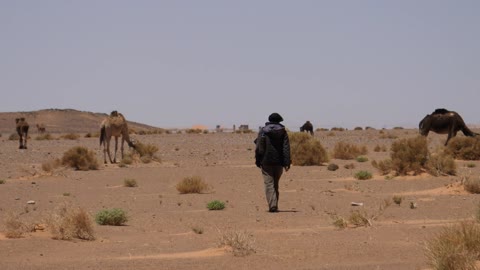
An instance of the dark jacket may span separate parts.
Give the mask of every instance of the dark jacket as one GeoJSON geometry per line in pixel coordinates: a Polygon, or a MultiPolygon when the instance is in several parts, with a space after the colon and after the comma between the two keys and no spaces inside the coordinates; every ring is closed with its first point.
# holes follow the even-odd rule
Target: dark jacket
{"type": "Polygon", "coordinates": [[[260,131],[256,140],[256,148],[255,152],[256,164],[257,166],[268,165],[277,165],[285,167],[291,165],[290,151],[290,147],[289,138],[284,126],[281,123],[267,122],[265,126],[260,131]]]}

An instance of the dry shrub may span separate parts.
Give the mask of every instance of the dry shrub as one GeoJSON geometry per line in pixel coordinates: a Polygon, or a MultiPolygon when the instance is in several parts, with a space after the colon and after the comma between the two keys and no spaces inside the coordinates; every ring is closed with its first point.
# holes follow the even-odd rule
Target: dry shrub
{"type": "Polygon", "coordinates": [[[436,176],[445,175],[455,175],[456,173],[456,165],[454,160],[452,156],[444,151],[434,154],[430,155],[430,156],[426,164],[427,171],[432,175],[436,176]]]}
{"type": "Polygon", "coordinates": [[[20,238],[24,237],[26,233],[30,232],[32,230],[26,224],[19,219],[19,217],[11,213],[9,213],[5,219],[4,222],[5,229],[4,233],[5,237],[10,238],[20,238]]]}
{"type": "Polygon", "coordinates": [[[390,159],[385,159],[387,160],[379,161],[372,161],[372,166],[380,171],[381,175],[386,175],[390,173],[392,169],[392,163],[390,159]]]}
{"type": "Polygon", "coordinates": [[[428,265],[435,269],[459,269],[472,270],[476,269],[476,260],[480,259],[480,226],[478,223],[471,221],[463,221],[461,223],[443,228],[433,239],[427,241],[426,246],[426,256],[428,260],[428,265]]]}
{"type": "Polygon", "coordinates": [[[356,211],[352,211],[349,217],[348,222],[348,223],[354,225],[352,226],[358,227],[362,226],[366,227],[371,225],[371,223],[365,212],[362,212],[358,210],[354,210],[356,211]]]}
{"type": "Polygon", "coordinates": [[[383,131],[380,131],[380,139],[397,139],[398,137],[398,136],[391,134],[387,133],[386,135],[383,131]]]}
{"type": "Polygon", "coordinates": [[[51,216],[47,221],[49,229],[53,235],[53,239],[66,240],[70,240],[75,238],[79,239],[88,240],[94,240],[94,224],[92,219],[88,213],[84,209],[80,208],[73,207],[66,204],[57,209],[51,216]]]}
{"type": "Polygon", "coordinates": [[[360,171],[356,173],[355,173],[354,177],[359,180],[367,180],[372,178],[373,176],[371,175],[373,174],[368,171],[360,171]]]}
{"type": "Polygon", "coordinates": [[[339,132],[345,131],[345,128],[339,127],[335,127],[331,128],[331,131],[341,131],[339,132]]]}
{"type": "Polygon", "coordinates": [[[343,229],[347,228],[348,224],[347,220],[346,220],[342,217],[336,217],[334,220],[333,224],[336,228],[343,229]]]}
{"type": "Polygon", "coordinates": [[[150,161],[155,160],[159,161],[159,158],[155,155],[158,151],[159,149],[156,145],[150,144],[144,144],[140,142],[136,142],[135,145],[135,149],[140,156],[141,160],[145,163],[149,163],[150,161]]]}
{"type": "Polygon", "coordinates": [[[355,127],[354,130],[360,130],[360,131],[364,129],[361,127],[355,127]]]}
{"type": "Polygon", "coordinates": [[[374,152],[385,152],[387,151],[387,147],[385,145],[379,146],[381,145],[376,145],[374,148],[374,152]]]}
{"type": "Polygon", "coordinates": [[[70,133],[68,134],[62,135],[61,138],[68,140],[75,140],[79,139],[80,136],[78,134],[70,133]]]}
{"type": "Polygon", "coordinates": [[[447,146],[447,150],[455,159],[468,160],[480,160],[480,136],[475,137],[455,137],[450,140],[447,146]]]}
{"type": "MultiPolygon", "coordinates": [[[[187,129],[185,132],[188,134],[200,134],[204,131],[201,129],[187,129]]],[[[237,130],[237,133],[241,133],[243,132],[238,132],[241,130],[237,130]]]]}
{"type": "Polygon", "coordinates": [[[176,189],[182,194],[197,193],[201,193],[205,192],[208,188],[208,186],[203,180],[200,176],[194,176],[190,177],[187,177],[177,184],[176,189]]]}
{"type": "Polygon", "coordinates": [[[54,137],[49,133],[44,133],[46,134],[42,134],[35,137],[35,140],[54,140],[54,137]]]}
{"type": "Polygon", "coordinates": [[[299,132],[291,133],[289,135],[291,150],[291,156],[293,164],[299,166],[305,166],[320,165],[325,162],[328,162],[328,154],[319,141],[307,133],[299,132]]]}
{"type": "Polygon", "coordinates": [[[62,165],[68,166],[76,169],[77,170],[84,170],[82,171],[91,170],[96,170],[99,166],[98,161],[94,152],[84,147],[78,146],[70,149],[66,152],[64,154],[61,161],[62,165]]]}
{"type": "Polygon", "coordinates": [[[51,173],[52,172],[56,169],[60,167],[62,162],[61,161],[61,160],[57,158],[57,159],[52,160],[44,162],[41,166],[43,171],[51,173]]]}
{"type": "Polygon", "coordinates": [[[480,176],[479,178],[475,177],[476,178],[469,177],[465,177],[462,182],[463,182],[464,188],[467,191],[474,194],[480,194],[480,176]]]}
{"type": "Polygon", "coordinates": [[[344,168],[349,169],[354,169],[355,168],[355,164],[351,163],[347,164],[346,165],[345,163],[344,168]]]}
{"type": "Polygon", "coordinates": [[[328,165],[327,169],[330,171],[335,171],[340,167],[336,164],[332,163],[328,165]]]}
{"type": "Polygon", "coordinates": [[[349,143],[341,142],[341,141],[335,144],[333,151],[333,157],[337,159],[341,159],[346,160],[354,159],[358,156],[362,155],[366,155],[368,152],[366,146],[357,146],[349,143]]]}
{"type": "Polygon", "coordinates": [[[426,138],[422,136],[418,136],[414,138],[409,138],[403,139],[393,142],[391,149],[391,155],[392,169],[400,175],[406,175],[412,171],[415,175],[422,172],[422,168],[424,168],[429,154],[426,138]]]}
{"type": "Polygon", "coordinates": [[[137,181],[134,179],[130,178],[126,178],[125,180],[124,178],[124,187],[138,187],[137,181]]]}
{"type": "Polygon", "coordinates": [[[247,232],[232,231],[223,233],[220,239],[220,247],[227,247],[231,248],[232,252],[233,252],[234,256],[246,256],[256,252],[254,245],[255,241],[252,234],[247,232]]]}
{"type": "Polygon", "coordinates": [[[10,135],[8,139],[9,140],[19,140],[19,135],[17,133],[14,133],[10,134],[10,135]]]}
{"type": "Polygon", "coordinates": [[[124,167],[126,167],[126,165],[131,165],[133,162],[133,158],[131,154],[129,153],[125,153],[124,156],[121,161],[119,165],[119,166],[124,167]]]}

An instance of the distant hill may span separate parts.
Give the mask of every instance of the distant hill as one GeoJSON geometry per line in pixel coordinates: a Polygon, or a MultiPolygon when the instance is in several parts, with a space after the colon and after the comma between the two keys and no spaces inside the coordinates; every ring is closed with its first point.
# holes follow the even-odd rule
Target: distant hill
{"type": "MultiPolygon", "coordinates": [[[[100,129],[100,125],[104,118],[108,116],[106,113],[97,113],[82,111],[71,109],[46,109],[44,110],[26,112],[0,112],[0,133],[11,133],[15,132],[15,119],[21,117],[25,117],[30,126],[30,132],[35,133],[37,132],[36,124],[44,124],[48,133],[79,133],[98,132],[100,129]]],[[[129,128],[135,130],[135,131],[156,129],[156,127],[151,126],[135,122],[128,121],[129,128]]]]}

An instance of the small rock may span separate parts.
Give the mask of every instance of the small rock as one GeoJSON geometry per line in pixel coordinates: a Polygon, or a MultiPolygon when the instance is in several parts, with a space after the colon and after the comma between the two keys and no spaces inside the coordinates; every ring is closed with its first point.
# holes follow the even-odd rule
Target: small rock
{"type": "Polygon", "coordinates": [[[28,204],[35,204],[35,201],[31,200],[26,203],[28,204]]]}
{"type": "Polygon", "coordinates": [[[351,202],[351,205],[354,206],[363,206],[363,203],[351,202]]]}
{"type": "Polygon", "coordinates": [[[410,208],[412,209],[416,209],[417,207],[417,203],[415,202],[410,202],[410,208]]]}

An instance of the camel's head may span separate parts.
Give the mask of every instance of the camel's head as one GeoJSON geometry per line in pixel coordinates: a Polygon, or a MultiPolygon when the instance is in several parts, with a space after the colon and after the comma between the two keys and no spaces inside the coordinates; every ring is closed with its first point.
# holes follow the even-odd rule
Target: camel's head
{"type": "Polygon", "coordinates": [[[21,118],[16,118],[15,121],[17,123],[19,123],[20,119],[21,118]]]}
{"type": "Polygon", "coordinates": [[[431,123],[431,116],[429,115],[427,115],[420,121],[419,126],[419,131],[422,136],[424,136],[428,135],[431,123]]]}

